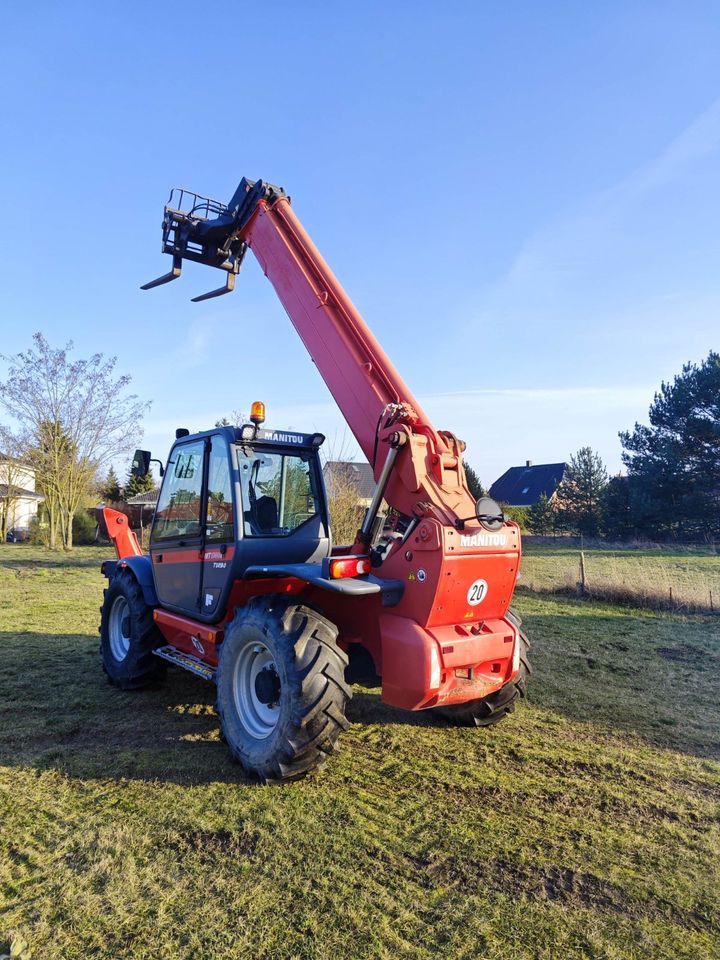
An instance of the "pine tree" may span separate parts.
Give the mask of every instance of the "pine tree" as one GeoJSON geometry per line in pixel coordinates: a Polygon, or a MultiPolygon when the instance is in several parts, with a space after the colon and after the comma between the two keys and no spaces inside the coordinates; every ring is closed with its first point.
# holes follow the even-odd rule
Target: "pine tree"
{"type": "Polygon", "coordinates": [[[600,457],[589,446],[582,448],[571,458],[563,479],[557,490],[557,507],[560,525],[586,536],[597,536],[600,530],[602,494],[607,483],[607,472],[600,457]]]}
{"type": "Polygon", "coordinates": [[[531,505],[528,511],[528,527],[531,533],[544,536],[553,531],[554,527],[554,507],[547,495],[543,491],[535,503],[531,505]]]}
{"type": "Polygon", "coordinates": [[[688,362],[670,384],[663,382],[650,407],[649,414],[650,426],[635,424],[635,430],[619,433],[624,448],[623,460],[628,470],[631,506],[635,523],[650,535],[667,535],[685,538],[720,537],[720,354],[711,351],[706,360],[697,365],[688,362]]]}
{"type": "Polygon", "coordinates": [[[147,473],[144,477],[138,477],[129,472],[127,481],[125,487],[125,499],[128,500],[132,497],[140,493],[148,492],[155,489],[156,485],[154,477],[151,472],[147,473]]]}
{"type": "Polygon", "coordinates": [[[470,492],[476,500],[486,495],[486,492],[478,475],[474,468],[465,461],[463,461],[467,484],[470,492]]]}
{"type": "Polygon", "coordinates": [[[631,484],[628,477],[619,475],[611,478],[603,491],[601,507],[602,519],[601,523],[603,535],[609,539],[624,540],[631,536],[633,530],[634,520],[632,510],[632,493],[631,484]]]}
{"type": "Polygon", "coordinates": [[[103,500],[112,502],[121,500],[119,480],[113,466],[112,465],[108,471],[106,479],[102,484],[99,492],[103,500]]]}

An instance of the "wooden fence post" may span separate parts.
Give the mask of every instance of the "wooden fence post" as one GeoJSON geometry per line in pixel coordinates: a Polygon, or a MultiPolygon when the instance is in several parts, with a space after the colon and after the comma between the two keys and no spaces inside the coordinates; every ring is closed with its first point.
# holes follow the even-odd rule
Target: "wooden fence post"
{"type": "Polygon", "coordinates": [[[580,593],[581,597],[586,595],[586,576],[585,561],[584,552],[582,549],[580,552],[580,584],[579,582],[580,593]]]}

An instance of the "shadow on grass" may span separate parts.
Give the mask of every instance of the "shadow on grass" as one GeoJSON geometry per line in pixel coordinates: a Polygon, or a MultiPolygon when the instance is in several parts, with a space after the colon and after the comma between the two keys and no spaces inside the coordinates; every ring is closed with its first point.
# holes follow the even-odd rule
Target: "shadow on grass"
{"type": "MultiPolygon", "coordinates": [[[[195,785],[218,782],[254,783],[232,759],[220,735],[219,722],[215,709],[215,686],[171,665],[158,683],[139,691],[121,691],[108,683],[100,664],[97,638],[86,635],[65,635],[0,633],[0,764],[59,770],[68,775],[83,778],[137,779],[195,785]]],[[[398,724],[446,727],[446,722],[431,713],[411,713],[382,704],[379,691],[355,689],[346,714],[352,723],[368,725],[398,724]]]]}
{"type": "Polygon", "coordinates": [[[653,744],[704,757],[720,757],[720,624],[715,616],[689,616],[615,607],[599,602],[556,598],[525,598],[521,603],[524,625],[532,642],[531,659],[536,670],[529,691],[534,702],[576,721],[590,722],[638,736],[653,744]]]}
{"type": "MultiPolygon", "coordinates": [[[[57,770],[79,778],[137,779],[191,785],[219,782],[250,783],[220,738],[213,685],[171,666],[164,680],[151,689],[125,693],[108,684],[100,666],[97,638],[85,634],[57,636],[43,633],[0,633],[0,762],[4,764],[57,770]]],[[[597,604],[557,601],[552,605],[536,600],[523,611],[535,672],[529,688],[533,703],[580,723],[638,736],[651,744],[705,757],[720,757],[720,632],[715,619],[633,615],[597,604]]],[[[356,689],[346,714],[353,724],[436,728],[441,738],[447,722],[430,712],[405,712],[382,703],[378,690],[356,689]]]]}

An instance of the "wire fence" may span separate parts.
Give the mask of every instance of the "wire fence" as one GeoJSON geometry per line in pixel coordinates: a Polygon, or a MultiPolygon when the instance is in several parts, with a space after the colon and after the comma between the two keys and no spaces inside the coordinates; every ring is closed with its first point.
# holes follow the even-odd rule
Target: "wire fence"
{"type": "Polygon", "coordinates": [[[647,551],[629,552],[615,552],[608,550],[563,549],[524,553],[519,585],[534,592],[570,594],[657,609],[666,609],[697,613],[719,614],[720,610],[720,557],[709,552],[652,554],[647,551]]]}

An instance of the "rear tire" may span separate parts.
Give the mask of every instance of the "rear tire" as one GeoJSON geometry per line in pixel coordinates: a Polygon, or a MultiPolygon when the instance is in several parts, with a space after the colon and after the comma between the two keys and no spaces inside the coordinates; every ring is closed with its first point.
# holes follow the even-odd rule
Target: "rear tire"
{"type": "Polygon", "coordinates": [[[104,593],[104,602],[101,608],[100,647],[103,667],[111,683],[123,690],[138,689],[155,682],[164,673],[164,662],[153,654],[153,650],[163,645],[164,641],[153,620],[153,608],[145,603],[141,587],[130,570],[119,570],[113,577],[104,593]]]}
{"type": "Polygon", "coordinates": [[[257,597],[237,612],[227,631],[221,648],[217,677],[217,704],[222,734],[232,755],[245,769],[265,783],[276,783],[299,779],[324,762],[333,751],[340,733],[350,725],[345,716],[345,705],[353,694],[343,678],[348,656],[336,645],[337,628],[318,612],[288,597],[257,597]]]}
{"type": "MultiPolygon", "coordinates": [[[[456,726],[483,727],[494,725],[513,712],[518,701],[526,697],[526,681],[532,670],[528,656],[529,643],[524,633],[519,629],[518,639],[520,644],[520,670],[517,678],[489,696],[481,699],[434,709],[435,713],[443,717],[456,726]]],[[[519,628],[522,620],[510,611],[510,619],[519,628]]]]}

